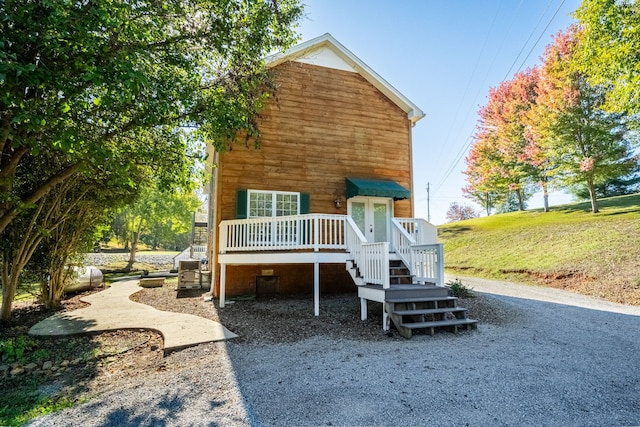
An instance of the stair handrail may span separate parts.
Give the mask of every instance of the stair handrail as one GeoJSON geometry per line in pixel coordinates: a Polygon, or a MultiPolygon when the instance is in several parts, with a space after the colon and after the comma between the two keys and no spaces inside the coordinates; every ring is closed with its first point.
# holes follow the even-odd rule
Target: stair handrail
{"type": "Polygon", "coordinates": [[[377,284],[381,285],[386,289],[390,287],[389,258],[389,242],[369,243],[357,225],[349,215],[345,220],[345,238],[348,252],[355,265],[356,265],[365,284],[377,284]]]}
{"type": "Polygon", "coordinates": [[[346,249],[354,263],[357,264],[361,263],[362,259],[362,245],[368,242],[367,240],[357,225],[351,217],[347,216],[345,220],[345,233],[346,249]]]}
{"type": "Polygon", "coordinates": [[[392,229],[392,248],[394,251],[408,268],[411,275],[413,275],[411,261],[411,247],[416,244],[416,240],[410,235],[405,227],[395,218],[391,219],[392,229]]]}

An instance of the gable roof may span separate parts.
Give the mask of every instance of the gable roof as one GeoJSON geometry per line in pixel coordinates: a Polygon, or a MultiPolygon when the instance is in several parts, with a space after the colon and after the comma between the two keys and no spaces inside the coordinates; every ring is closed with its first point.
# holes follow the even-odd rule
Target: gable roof
{"type": "Polygon", "coordinates": [[[413,126],[424,117],[423,111],[341,44],[327,32],[326,34],[299,44],[283,53],[276,53],[265,58],[267,67],[274,67],[288,61],[296,61],[356,72],[364,78],[381,92],[406,113],[413,126]]]}

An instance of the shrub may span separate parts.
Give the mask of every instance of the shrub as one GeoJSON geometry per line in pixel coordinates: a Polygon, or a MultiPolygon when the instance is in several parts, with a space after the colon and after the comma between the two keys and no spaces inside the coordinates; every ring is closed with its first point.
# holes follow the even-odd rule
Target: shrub
{"type": "Polygon", "coordinates": [[[448,292],[450,296],[461,298],[472,298],[475,296],[472,291],[472,288],[467,287],[458,279],[453,280],[445,284],[448,288],[448,292]]]}

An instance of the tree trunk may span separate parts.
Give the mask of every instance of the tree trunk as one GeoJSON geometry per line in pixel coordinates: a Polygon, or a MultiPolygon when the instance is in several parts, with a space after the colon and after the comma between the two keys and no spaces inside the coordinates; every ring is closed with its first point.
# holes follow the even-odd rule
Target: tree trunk
{"type": "Polygon", "coordinates": [[[548,212],[550,211],[549,206],[549,201],[548,184],[545,180],[542,184],[543,194],[544,212],[548,212]]]}
{"type": "Polygon", "coordinates": [[[486,205],[486,212],[487,216],[490,216],[490,211],[491,207],[490,200],[490,196],[488,192],[486,194],[485,207],[486,205]]]}
{"type": "Polygon", "coordinates": [[[587,179],[587,183],[589,191],[592,209],[592,213],[598,213],[599,211],[598,203],[597,198],[594,181],[593,182],[593,177],[589,176],[587,179]]]}
{"type": "MultiPolygon", "coordinates": [[[[32,194],[24,198],[21,203],[26,205],[36,203],[46,196],[58,185],[64,182],[78,171],[80,165],[76,164],[67,168],[56,175],[50,178],[33,192],[32,194]]],[[[2,206],[2,215],[0,215],[0,233],[5,230],[10,223],[18,216],[20,212],[17,206],[13,204],[14,205],[2,206]]]]}
{"type": "Polygon", "coordinates": [[[2,282],[3,288],[2,297],[3,295],[2,304],[0,310],[0,323],[8,323],[11,318],[11,311],[17,288],[17,278],[13,275],[9,274],[9,268],[8,261],[3,258],[2,261],[2,282]]]}
{"type": "Polygon", "coordinates": [[[516,192],[518,199],[518,207],[519,211],[524,211],[524,203],[523,190],[521,189],[517,189],[516,192]]]}
{"type": "Polygon", "coordinates": [[[135,261],[136,254],[139,241],[140,234],[144,221],[141,217],[136,231],[132,233],[131,246],[129,260],[126,268],[129,272],[131,270],[135,261]]]}
{"type": "Polygon", "coordinates": [[[13,277],[10,277],[8,283],[3,281],[3,296],[2,305],[0,309],[0,323],[8,323],[11,318],[12,304],[14,300],[16,294],[17,284],[13,277]]]}

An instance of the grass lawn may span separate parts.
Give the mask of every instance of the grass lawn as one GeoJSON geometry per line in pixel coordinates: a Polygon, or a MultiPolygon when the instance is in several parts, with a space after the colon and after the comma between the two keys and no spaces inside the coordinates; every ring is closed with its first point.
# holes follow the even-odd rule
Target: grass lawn
{"type": "Polygon", "coordinates": [[[640,305],[640,257],[637,252],[640,247],[640,194],[604,199],[600,201],[600,213],[592,215],[590,203],[575,203],[551,208],[551,212],[545,213],[541,210],[534,210],[504,214],[447,224],[439,227],[439,239],[444,244],[446,269],[450,273],[523,281],[529,283],[563,288],[617,302],[640,305]]]}

